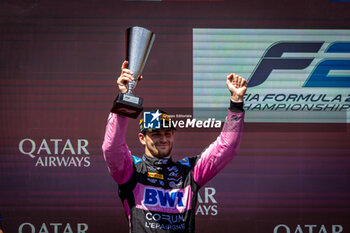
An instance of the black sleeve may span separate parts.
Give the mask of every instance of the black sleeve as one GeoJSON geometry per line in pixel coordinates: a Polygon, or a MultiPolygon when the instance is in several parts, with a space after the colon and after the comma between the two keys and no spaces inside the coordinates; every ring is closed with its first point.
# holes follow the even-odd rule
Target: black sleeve
{"type": "Polygon", "coordinates": [[[233,102],[231,99],[230,102],[230,106],[229,108],[231,112],[238,113],[244,112],[243,105],[244,107],[244,102],[233,102]]]}

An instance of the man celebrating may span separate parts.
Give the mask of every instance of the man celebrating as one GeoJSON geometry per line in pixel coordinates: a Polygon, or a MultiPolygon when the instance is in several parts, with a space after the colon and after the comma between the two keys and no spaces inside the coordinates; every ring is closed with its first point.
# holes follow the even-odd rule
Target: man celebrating
{"type": "MultiPolygon", "coordinates": [[[[170,156],[174,139],[174,129],[165,127],[160,129],[145,129],[141,118],[139,140],[145,148],[145,152],[142,158],[131,155],[125,140],[128,122],[128,118],[111,112],[107,124],[104,141],[102,147],[109,171],[119,186],[119,195],[122,201],[129,223],[131,233],[150,232],[195,232],[195,210],[198,191],[223,168],[234,157],[238,150],[242,133],[244,113],[243,108],[243,97],[247,88],[247,81],[238,75],[232,74],[227,76],[226,83],[231,95],[230,107],[222,131],[217,139],[199,155],[191,158],[187,157],[175,163],[170,156]]],[[[122,71],[117,83],[121,93],[127,92],[128,82],[133,80],[132,76],[133,72],[127,68],[129,62],[125,61],[122,66],[122,71]]],[[[163,112],[156,111],[164,121],[170,121],[169,115],[163,112]]]]}

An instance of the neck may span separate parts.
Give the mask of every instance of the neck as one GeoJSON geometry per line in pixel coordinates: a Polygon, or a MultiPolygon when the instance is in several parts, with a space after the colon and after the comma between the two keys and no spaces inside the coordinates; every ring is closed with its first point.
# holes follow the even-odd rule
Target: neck
{"type": "Polygon", "coordinates": [[[151,154],[145,153],[145,155],[152,158],[163,159],[169,159],[171,156],[170,155],[165,157],[158,157],[151,154]]]}

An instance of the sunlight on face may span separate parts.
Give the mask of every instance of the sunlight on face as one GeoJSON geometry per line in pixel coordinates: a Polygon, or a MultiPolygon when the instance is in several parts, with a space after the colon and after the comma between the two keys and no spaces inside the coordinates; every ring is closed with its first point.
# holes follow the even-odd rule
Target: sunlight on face
{"type": "Polygon", "coordinates": [[[147,132],[146,135],[143,135],[142,139],[140,138],[141,143],[146,146],[145,147],[145,154],[152,157],[163,158],[169,156],[171,152],[173,146],[174,138],[174,131],[170,129],[161,129],[151,132],[147,132]]]}

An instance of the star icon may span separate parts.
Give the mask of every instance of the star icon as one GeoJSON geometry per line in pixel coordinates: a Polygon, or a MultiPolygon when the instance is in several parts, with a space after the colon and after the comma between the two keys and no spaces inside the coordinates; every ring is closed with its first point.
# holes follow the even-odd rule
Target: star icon
{"type": "Polygon", "coordinates": [[[151,122],[152,122],[160,116],[161,116],[161,113],[159,112],[159,108],[155,113],[152,113],[153,118],[152,118],[151,122]]]}

